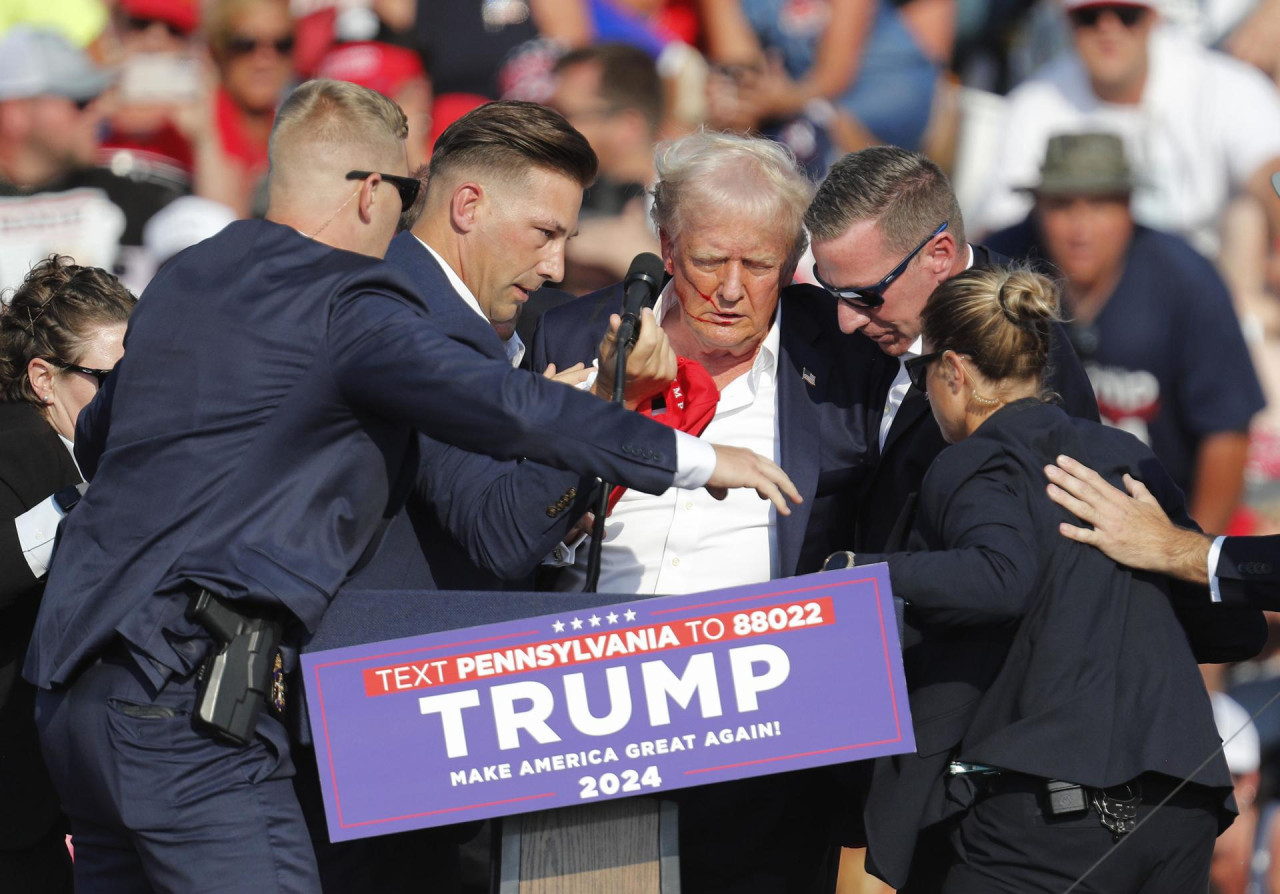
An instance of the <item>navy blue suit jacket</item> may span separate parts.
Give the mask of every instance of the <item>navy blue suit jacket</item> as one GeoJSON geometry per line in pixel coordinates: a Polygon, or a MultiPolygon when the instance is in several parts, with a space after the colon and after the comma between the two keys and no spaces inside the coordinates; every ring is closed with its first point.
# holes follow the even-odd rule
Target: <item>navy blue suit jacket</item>
{"type": "MultiPolygon", "coordinates": [[[[803,284],[784,288],[781,295],[782,314],[777,392],[781,466],[792,479],[805,502],[791,506],[791,515],[777,517],[778,566],[781,577],[818,571],[829,553],[851,547],[852,528],[842,521],[854,512],[857,492],[874,464],[880,407],[871,401],[877,382],[873,371],[885,363],[878,348],[866,338],[842,335],[837,325],[835,301],[825,290],[803,284]]],[[[538,369],[553,361],[560,369],[578,362],[592,363],[611,314],[620,312],[623,288],[618,284],[544,313],[532,346],[533,368],[538,369]]]]}
{"type": "MultiPolygon", "coordinates": [[[[419,434],[420,469],[404,510],[392,521],[374,558],[345,585],[352,589],[393,589],[416,590],[447,589],[496,590],[527,579],[538,561],[549,552],[586,508],[595,479],[532,462],[501,461],[454,447],[419,434]]],[[[385,260],[402,271],[418,288],[437,328],[455,340],[470,346],[494,361],[507,362],[503,344],[490,325],[453,290],[438,262],[412,233],[402,233],[392,241],[385,260]]]]}
{"type": "Polygon", "coordinates": [[[93,483],[65,526],[23,673],[41,688],[66,684],[118,635],[146,659],[139,664],[155,683],[193,669],[209,647],[209,636],[184,618],[189,581],[229,597],[280,606],[312,631],[336,590],[402,505],[420,467],[414,430],[504,458],[526,456],[660,493],[671,484],[677,460],[673,432],[647,419],[485,356],[439,332],[416,288],[399,271],[372,258],[330,248],[275,222],[239,221],[170,261],[153,280],[128,325],[125,358],[78,422],[76,446],[82,469],[93,483]]]}
{"type": "MultiPolygon", "coordinates": [[[[1262,612],[1210,603],[1207,589],[1129,571],[1094,549],[1060,537],[1057,525],[1072,518],[1047,498],[1042,468],[1061,453],[1079,457],[1115,484],[1125,472],[1143,480],[1175,521],[1190,526],[1181,493],[1147,447],[1127,433],[1069,416],[1059,407],[1024,399],[997,410],[972,436],[941,453],[925,477],[908,552],[887,556],[895,596],[905,597],[917,637],[902,653],[918,751],[877,761],[865,817],[871,865],[894,887],[907,884],[917,832],[966,807],[962,794],[945,786],[945,768],[952,758],[1098,787],[1114,786],[1151,770],[1221,789],[1224,818],[1232,781],[1221,756],[1200,768],[1220,744],[1196,663],[1242,660],[1256,654],[1266,639],[1262,612]]],[[[860,564],[881,561],[882,555],[858,554],[860,564]]]]}

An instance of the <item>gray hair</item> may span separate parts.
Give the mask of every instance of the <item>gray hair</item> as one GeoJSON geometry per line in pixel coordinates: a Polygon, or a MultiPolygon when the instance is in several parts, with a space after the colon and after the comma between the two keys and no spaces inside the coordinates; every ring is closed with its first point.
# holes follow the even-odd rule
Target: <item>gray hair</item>
{"type": "Polygon", "coordinates": [[[924,155],[897,147],[884,146],[865,149],[845,156],[834,164],[818,189],[803,219],[814,241],[823,242],[840,237],[854,224],[866,220],[876,220],[887,246],[899,252],[908,252],[944,221],[957,244],[965,244],[964,222],[955,193],[945,173],[924,155]]]}
{"type": "Polygon", "coordinates": [[[799,168],[793,154],[786,148],[770,140],[703,130],[658,145],[654,164],[658,175],[653,191],[652,221],[670,239],[678,239],[688,214],[696,215],[696,208],[731,209],[745,221],[766,221],[793,241],[786,263],[792,270],[807,247],[808,238],[803,225],[805,211],[813,195],[813,185],[799,168]]]}

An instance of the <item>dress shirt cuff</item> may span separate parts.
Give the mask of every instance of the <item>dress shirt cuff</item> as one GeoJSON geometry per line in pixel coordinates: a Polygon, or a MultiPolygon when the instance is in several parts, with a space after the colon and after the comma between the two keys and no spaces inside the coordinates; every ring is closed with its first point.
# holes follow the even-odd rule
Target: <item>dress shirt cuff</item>
{"type": "Polygon", "coordinates": [[[712,445],[695,436],[676,430],[677,468],[673,482],[673,486],[686,489],[702,488],[709,481],[716,467],[716,455],[712,445]]]}
{"type": "Polygon", "coordinates": [[[64,515],[51,496],[15,518],[14,521],[23,555],[35,577],[42,578],[47,572],[51,560],[58,523],[64,515]]]}
{"type": "Polygon", "coordinates": [[[1219,604],[1222,600],[1218,578],[1216,571],[1225,535],[1215,537],[1208,552],[1207,561],[1207,570],[1211,601],[1219,604]]]}

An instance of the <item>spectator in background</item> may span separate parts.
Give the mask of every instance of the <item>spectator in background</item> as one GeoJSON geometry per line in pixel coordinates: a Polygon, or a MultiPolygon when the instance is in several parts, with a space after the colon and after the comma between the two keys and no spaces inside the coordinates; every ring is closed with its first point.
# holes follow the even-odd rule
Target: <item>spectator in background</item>
{"type": "Polygon", "coordinates": [[[549,103],[588,139],[600,162],[600,176],[584,195],[579,236],[568,245],[564,288],[581,295],[622,279],[636,253],[658,251],[658,238],[650,227],[648,191],[655,178],[653,154],[663,116],[663,90],[654,61],[644,50],[625,44],[611,43],[574,50],[560,59],[555,68],[555,90],[549,103]]]}
{"type": "Polygon", "coordinates": [[[1188,495],[1189,512],[1206,532],[1225,532],[1241,499],[1250,420],[1266,404],[1225,285],[1211,264],[1180,238],[1136,224],[1129,205],[1134,182],[1120,137],[1108,132],[1054,136],[1049,143],[1039,182],[1029,190],[1036,204],[1029,219],[986,240],[992,249],[1014,257],[1038,257],[1060,271],[1074,345],[1090,377],[1103,421],[1131,432],[1150,447],[1175,481],[1188,495]]]}
{"type": "Polygon", "coordinates": [[[1133,195],[1133,214],[1142,224],[1180,234],[1209,258],[1219,258],[1221,215],[1234,194],[1248,193],[1273,213],[1272,233],[1280,233],[1280,208],[1271,202],[1267,176],[1280,165],[1280,101],[1274,85],[1250,67],[1165,29],[1158,29],[1154,0],[1135,0],[1122,4],[1092,0],[1065,0],[1075,48],[1052,62],[1010,94],[1002,146],[987,195],[975,218],[978,228],[987,231],[1017,223],[1030,209],[1031,199],[1016,188],[1032,181],[1051,135],[1101,129],[1117,133],[1144,180],[1133,195]]]}
{"type": "Polygon", "coordinates": [[[545,100],[549,94],[549,78],[552,53],[586,45],[592,38],[591,22],[586,0],[485,0],[481,2],[440,2],[436,0],[418,0],[416,25],[421,45],[432,61],[432,71],[438,95],[461,94],[493,98],[545,100]],[[511,95],[510,87],[529,75],[541,83],[528,89],[547,91],[540,96],[511,95]],[[550,41],[556,49],[540,45],[541,40],[550,41]]]}
{"type": "Polygon", "coordinates": [[[1211,867],[1211,890],[1216,894],[1261,894],[1276,890],[1280,866],[1273,866],[1276,806],[1259,804],[1261,749],[1259,732],[1246,709],[1225,693],[1210,692],[1215,723],[1220,737],[1224,742],[1224,756],[1234,784],[1234,795],[1240,815],[1219,837],[1215,845],[1211,867]]]}
{"type": "Polygon", "coordinates": [[[290,81],[294,43],[293,28],[287,0],[213,0],[206,12],[207,38],[219,78],[216,100],[216,124],[223,150],[234,162],[240,180],[239,201],[235,209],[243,216],[249,211],[254,190],[266,173],[268,143],[277,105],[290,81]]]}
{"type": "Polygon", "coordinates": [[[940,67],[950,59],[953,4],[916,0],[901,5],[882,0],[703,0],[704,20],[710,59],[723,67],[709,84],[709,112],[713,122],[737,129],[753,129],[795,121],[804,133],[782,126],[775,133],[790,146],[816,177],[825,173],[827,158],[880,142],[920,149],[930,115],[940,67]]]}
{"type": "Polygon", "coordinates": [[[36,260],[56,251],[71,254],[83,263],[112,268],[117,262],[121,237],[125,229],[125,214],[102,189],[85,184],[95,156],[105,104],[101,97],[111,83],[111,77],[91,64],[87,57],[55,32],[15,25],[0,40],[0,233],[0,288],[18,285],[36,260]]]}
{"type": "Polygon", "coordinates": [[[0,310],[0,523],[5,526],[0,538],[0,804],[0,876],[7,891],[58,894],[72,891],[72,866],[64,838],[69,829],[40,753],[34,720],[35,688],[20,678],[19,672],[42,596],[58,520],[78,500],[81,476],[70,451],[77,417],[121,355],[125,323],[136,300],[115,278],[101,269],[77,266],[56,256],[37,264],[0,310]]]}
{"type": "Polygon", "coordinates": [[[145,245],[145,231],[155,215],[178,199],[193,194],[205,202],[222,204],[230,215],[242,201],[239,171],[223,150],[215,119],[215,87],[212,68],[203,44],[196,38],[201,13],[197,0],[120,0],[112,16],[113,33],[121,52],[119,85],[108,121],[95,176],[127,216],[118,268],[128,287],[142,292],[159,263],[145,245]]]}

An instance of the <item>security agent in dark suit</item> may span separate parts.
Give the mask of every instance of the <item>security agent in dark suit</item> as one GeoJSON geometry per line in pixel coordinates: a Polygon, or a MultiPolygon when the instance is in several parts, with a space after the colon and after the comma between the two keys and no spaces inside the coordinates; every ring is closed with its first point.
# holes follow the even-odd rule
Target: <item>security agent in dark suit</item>
{"type": "MultiPolygon", "coordinates": [[[[850,530],[839,522],[851,509],[871,457],[869,366],[880,354],[873,344],[837,332],[833,299],[808,285],[786,287],[806,241],[800,221],[812,190],[786,152],[768,141],[721,134],[695,134],[658,148],[654,211],[669,279],[660,295],[657,316],[680,356],[701,362],[722,392],[709,429],[767,441],[805,499],[789,517],[720,517],[673,491],[659,498],[639,498],[616,506],[602,557],[602,589],[650,593],[686,592],[812,572],[850,530]]],[[[681,876],[686,888],[698,891],[802,892],[830,890],[835,880],[827,827],[837,802],[823,771],[765,777],[693,789],[680,798],[681,876]]],[[[592,362],[601,333],[622,304],[622,288],[615,286],[545,313],[533,342],[534,365],[592,362]]]]}
{"type": "MultiPolygon", "coordinates": [[[[1260,611],[1212,604],[1202,588],[1171,587],[1160,577],[1137,574],[1058,535],[1063,514],[1039,488],[1044,464],[1064,451],[1087,457],[1111,478],[1140,473],[1151,482],[1154,499],[1189,525],[1182,495],[1146,447],[1126,433],[1070,417],[1040,397],[1049,347],[1048,321],[1057,313],[1056,288],[1042,275],[975,269],[939,286],[923,312],[924,354],[907,365],[914,384],[927,390],[934,416],[950,444],[926,474],[915,524],[906,553],[857,555],[857,563],[888,560],[892,585],[927,640],[957,635],[988,640],[989,660],[979,665],[930,669],[939,686],[954,682],[972,687],[975,702],[962,712],[959,744],[938,793],[952,817],[947,849],[931,847],[926,856],[945,871],[929,889],[949,893],[1062,891],[1105,855],[1108,862],[1089,881],[1089,891],[1195,893],[1206,890],[1214,839],[1233,817],[1232,784],[1196,663],[1239,660],[1257,653],[1267,633],[1260,611]]],[[[934,737],[954,738],[934,719],[916,725],[918,748],[927,753],[934,737]]],[[[868,830],[875,848],[878,815],[868,811],[868,830]]]]}
{"type": "MultiPolygon", "coordinates": [[[[873,478],[855,521],[856,550],[883,550],[930,464],[945,445],[922,394],[909,388],[901,361],[919,353],[920,315],[934,287],[967,269],[1006,263],[1007,259],[966,242],[963,217],[947,176],[925,156],[896,147],[876,147],[847,155],[835,164],[819,187],[804,220],[812,238],[816,278],[838,298],[839,327],[846,333],[859,333],[879,347],[886,359],[877,369],[883,413],[878,441],[880,458],[873,478]]],[[[1099,417],[1093,390],[1062,326],[1054,325],[1049,385],[1070,415],[1097,421],[1099,417]]]]}
{"type": "Polygon", "coordinates": [[[34,719],[35,688],[21,678],[20,671],[39,607],[59,521],[79,499],[82,480],[70,451],[76,416],[94,395],[121,355],[124,329],[136,299],[109,273],[55,256],[37,263],[0,307],[0,805],[0,876],[8,890],[56,893],[72,890],[72,861],[65,842],[68,826],[42,758],[34,719]]]}
{"type": "Polygon", "coordinates": [[[1055,502],[1091,526],[1087,529],[1063,521],[1059,529],[1063,536],[1096,547],[1115,561],[1132,568],[1156,572],[1184,581],[1208,586],[1212,600],[1271,611],[1280,610],[1280,536],[1209,536],[1172,522],[1143,482],[1128,475],[1122,480],[1128,493],[1114,486],[1087,465],[1065,454],[1044,469],[1050,481],[1047,494],[1055,502]]]}
{"type": "MultiPolygon", "coordinates": [[[[80,419],[76,440],[80,466],[93,483],[66,525],[60,549],[76,561],[54,563],[23,674],[41,690],[35,707],[44,756],[77,838],[77,890],[256,890],[265,882],[285,891],[317,891],[316,867],[292,787],[288,741],[279,720],[262,710],[246,744],[230,744],[193,718],[199,670],[219,643],[188,611],[205,604],[258,626],[314,630],[333,594],[397,510],[417,470],[414,428],[505,457],[525,455],[659,491],[685,475],[702,476],[670,431],[603,402],[503,364],[477,362],[477,352],[438,333],[411,283],[379,260],[416,188],[406,175],[404,114],[373,91],[333,81],[311,81],[295,90],[281,107],[273,130],[269,218],[237,223],[171,261],[153,282],[125,338],[130,353],[80,419]]],[[[764,461],[717,448],[713,485],[751,481],[767,493],[786,478],[764,461]]],[[[569,150],[579,176],[555,174],[578,190],[594,169],[591,153],[569,150]]],[[[470,263],[492,274],[498,244],[468,246],[470,263]]],[[[547,227],[549,240],[571,232],[576,199],[547,227]]]]}
{"type": "MultiPolygon", "coordinates": [[[[880,552],[903,547],[924,475],[946,444],[921,391],[911,388],[902,361],[920,353],[921,314],[930,294],[941,283],[969,268],[997,264],[1004,259],[965,241],[964,222],[956,197],[944,173],[925,156],[895,147],[876,147],[848,155],[832,166],[804,217],[812,238],[816,278],[838,298],[838,327],[877,346],[879,355],[872,367],[876,380],[878,462],[864,494],[846,520],[857,552],[880,552]]],[[[928,729],[935,718],[950,735],[926,736],[916,755],[878,761],[877,772],[895,766],[895,784],[874,787],[865,813],[881,815],[876,827],[896,830],[871,843],[871,860],[876,869],[901,887],[909,874],[918,819],[931,826],[938,819],[904,806],[928,798],[941,763],[963,729],[957,713],[975,694],[962,684],[926,683],[925,670],[940,667],[981,667],[991,656],[983,638],[926,642],[910,616],[903,627],[905,669],[916,727],[928,729]]],[[[1097,421],[1098,414],[1090,383],[1060,324],[1053,324],[1049,385],[1070,415],[1097,421]]],[[[843,767],[849,803],[860,803],[866,792],[871,765],[860,763],[843,767]]],[[[854,808],[837,834],[848,844],[868,843],[860,811],[854,808]]]]}

